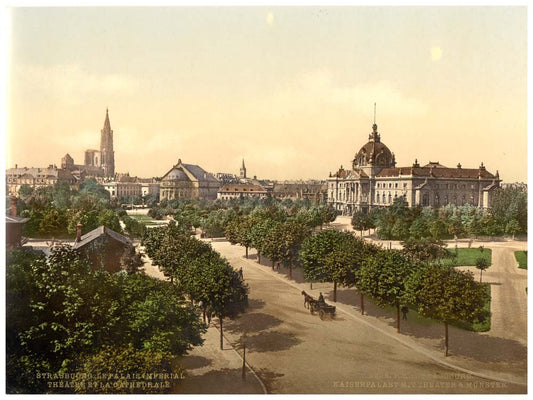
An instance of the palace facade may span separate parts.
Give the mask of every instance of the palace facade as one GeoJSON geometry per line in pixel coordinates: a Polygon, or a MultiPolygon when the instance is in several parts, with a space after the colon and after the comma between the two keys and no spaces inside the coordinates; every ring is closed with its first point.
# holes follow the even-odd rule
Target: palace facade
{"type": "Polygon", "coordinates": [[[357,211],[367,212],[373,208],[390,206],[398,197],[403,197],[410,207],[421,206],[441,207],[448,204],[463,205],[469,204],[482,208],[490,207],[494,190],[501,186],[498,171],[494,174],[488,172],[482,162],[478,168],[463,168],[460,163],[453,169],[436,162],[430,162],[422,167],[416,159],[412,165],[404,167],[397,167],[394,153],[382,142],[375,123],[374,124],[367,143],[356,153],[350,169],[341,168],[329,176],[327,203],[345,215],[351,215],[357,211]]]}

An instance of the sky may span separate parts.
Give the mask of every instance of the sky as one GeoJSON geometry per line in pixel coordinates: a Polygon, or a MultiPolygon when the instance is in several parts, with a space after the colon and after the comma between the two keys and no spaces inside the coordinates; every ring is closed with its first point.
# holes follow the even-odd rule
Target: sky
{"type": "Polygon", "coordinates": [[[7,89],[6,167],[60,165],[61,159],[67,152],[81,165],[85,149],[98,149],[107,107],[114,135],[115,171],[142,177],[162,176],[180,159],[185,163],[196,164],[211,172],[238,173],[244,158],[249,176],[265,179],[325,179],[341,166],[350,167],[355,154],[367,141],[374,119],[374,102],[380,138],[395,154],[398,167],[437,161],[448,167],[478,168],[481,162],[505,182],[527,182],[527,7],[271,7],[175,7],[11,8],[11,29],[7,89]]]}

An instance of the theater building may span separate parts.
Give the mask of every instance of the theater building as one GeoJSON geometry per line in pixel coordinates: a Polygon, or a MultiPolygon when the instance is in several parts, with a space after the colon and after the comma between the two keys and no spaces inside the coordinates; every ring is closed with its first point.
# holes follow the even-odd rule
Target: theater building
{"type": "Polygon", "coordinates": [[[421,206],[441,207],[448,204],[461,205],[469,204],[482,208],[490,207],[494,190],[501,185],[498,171],[494,174],[488,172],[482,162],[478,168],[463,168],[460,162],[454,169],[435,162],[421,166],[416,159],[411,166],[397,167],[394,153],[382,142],[375,123],[368,141],[355,155],[350,169],[340,168],[336,173],[330,173],[328,180],[328,192],[327,203],[346,216],[358,211],[366,212],[373,208],[390,206],[396,198],[403,197],[410,207],[421,206]]]}

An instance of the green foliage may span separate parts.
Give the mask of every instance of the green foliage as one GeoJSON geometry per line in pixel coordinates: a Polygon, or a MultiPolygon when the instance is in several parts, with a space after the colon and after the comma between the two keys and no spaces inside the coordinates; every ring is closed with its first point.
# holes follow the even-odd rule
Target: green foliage
{"type": "Polygon", "coordinates": [[[255,223],[252,227],[250,232],[251,244],[258,252],[261,252],[263,248],[263,243],[265,242],[265,238],[269,235],[270,231],[274,230],[281,223],[277,221],[266,217],[265,216],[263,220],[259,217],[255,217],[260,221],[255,223]]]}
{"type": "Polygon", "coordinates": [[[412,274],[418,271],[421,267],[404,255],[401,251],[393,250],[381,250],[371,257],[366,258],[357,272],[359,290],[375,299],[378,305],[398,305],[407,300],[406,282],[412,274]]]}
{"type": "Polygon", "coordinates": [[[349,281],[348,276],[353,276],[354,269],[356,268],[360,258],[363,242],[347,232],[341,232],[334,230],[329,229],[322,230],[307,238],[303,241],[299,256],[300,261],[303,268],[305,280],[323,282],[340,281],[349,281]]]}
{"type": "Polygon", "coordinates": [[[39,228],[38,233],[39,231],[40,236],[47,237],[61,237],[66,236],[67,232],[67,217],[64,209],[49,208],[42,214],[42,218],[40,219],[39,228]]]}
{"type": "Polygon", "coordinates": [[[33,393],[44,393],[53,390],[46,387],[46,380],[37,380],[35,372],[48,373],[74,372],[106,346],[119,349],[125,346],[140,351],[180,356],[194,345],[202,344],[201,334],[205,329],[199,320],[197,311],[191,306],[184,303],[181,294],[174,285],[140,274],[119,273],[115,274],[92,270],[69,246],[54,248],[48,260],[42,256],[19,252],[8,253],[6,274],[7,304],[6,310],[7,324],[6,330],[7,384],[8,392],[33,393]]]}
{"type": "Polygon", "coordinates": [[[419,239],[411,238],[402,242],[404,252],[415,259],[421,261],[431,261],[448,256],[449,254],[445,248],[447,246],[444,242],[430,238],[425,238],[419,239]]]}
{"type": "Polygon", "coordinates": [[[147,229],[145,224],[142,223],[138,220],[129,216],[126,214],[120,219],[124,222],[126,232],[128,233],[130,237],[141,239],[145,234],[147,229]]]}
{"type": "Polygon", "coordinates": [[[78,370],[78,374],[73,381],[76,394],[157,394],[170,393],[172,383],[176,379],[134,379],[135,376],[151,376],[151,374],[167,374],[171,376],[181,376],[184,371],[176,362],[174,357],[169,353],[147,349],[137,350],[131,344],[118,347],[110,346],[103,346],[101,350],[96,353],[88,355],[84,357],[78,370]],[[88,377],[102,376],[95,386],[95,380],[88,377]],[[140,385],[130,385],[137,383],[140,385]]]}
{"type": "Polygon", "coordinates": [[[90,195],[94,196],[98,199],[110,201],[110,196],[109,192],[105,190],[103,186],[99,185],[95,179],[91,178],[89,179],[85,179],[81,184],[79,190],[80,194],[85,195],[90,195]]]}
{"type": "Polygon", "coordinates": [[[406,288],[409,294],[410,303],[418,305],[418,312],[424,316],[446,323],[463,322],[473,322],[484,318],[483,309],[487,300],[487,293],[483,285],[475,282],[472,273],[464,272],[451,268],[435,266],[430,266],[426,268],[420,269],[410,276],[406,283],[406,288]]]}
{"type": "Polygon", "coordinates": [[[24,185],[21,185],[18,191],[18,195],[24,200],[31,196],[33,194],[34,190],[32,187],[26,184],[22,184],[24,185]]]}
{"type": "Polygon", "coordinates": [[[513,220],[518,223],[519,229],[515,233],[527,233],[527,192],[520,188],[507,188],[496,190],[493,197],[490,211],[495,223],[501,227],[505,228],[509,222],[513,220]]]}
{"type": "Polygon", "coordinates": [[[362,231],[371,229],[375,227],[374,223],[370,214],[368,213],[360,212],[356,212],[353,216],[351,221],[352,227],[356,230],[362,231]]]}
{"type": "Polygon", "coordinates": [[[301,244],[305,238],[310,234],[310,230],[308,227],[293,221],[288,221],[276,225],[273,229],[269,231],[263,241],[261,249],[261,253],[267,257],[272,261],[277,262],[282,262],[291,267],[296,262],[301,244]]]}
{"type": "Polygon", "coordinates": [[[115,212],[111,210],[103,210],[98,214],[97,221],[98,226],[105,226],[118,233],[122,233],[122,230],[119,219],[115,212]]]}
{"type": "Polygon", "coordinates": [[[164,228],[151,229],[142,241],[147,253],[166,275],[170,277],[177,287],[189,296],[191,300],[201,303],[203,311],[208,311],[222,318],[227,317],[233,317],[244,310],[247,303],[247,288],[238,274],[227,261],[214,251],[210,245],[182,232],[175,226],[171,225],[164,228]]]}

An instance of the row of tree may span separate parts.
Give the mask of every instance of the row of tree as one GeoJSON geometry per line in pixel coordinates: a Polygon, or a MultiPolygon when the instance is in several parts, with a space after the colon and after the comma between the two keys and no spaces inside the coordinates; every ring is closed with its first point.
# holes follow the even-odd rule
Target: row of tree
{"type": "Polygon", "coordinates": [[[397,198],[390,207],[373,210],[369,213],[357,212],[352,216],[352,224],[355,229],[362,232],[366,230],[375,229],[380,238],[390,240],[403,240],[409,238],[428,238],[441,239],[457,237],[498,236],[506,234],[512,236],[527,233],[527,193],[518,188],[497,189],[493,196],[491,208],[486,210],[480,209],[471,205],[457,206],[450,204],[439,209],[416,207],[410,209],[403,197],[397,198]]]}
{"type": "Polygon", "coordinates": [[[171,215],[178,225],[190,229],[200,228],[204,234],[213,237],[221,237],[225,235],[227,225],[233,220],[256,213],[266,214],[274,220],[282,222],[290,220],[297,221],[311,227],[319,226],[334,221],[337,214],[333,208],[323,205],[312,205],[309,200],[301,200],[293,201],[289,199],[282,200],[271,198],[262,199],[252,198],[244,198],[240,199],[218,200],[210,202],[204,200],[200,201],[181,201],[177,200],[169,201],[162,201],[159,207],[155,207],[149,210],[149,216],[160,219],[167,215],[171,215]]]}
{"type": "Polygon", "coordinates": [[[172,221],[168,226],[148,230],[141,241],[146,253],[170,280],[174,286],[187,295],[192,304],[197,305],[202,310],[204,322],[212,316],[218,317],[220,326],[220,346],[223,347],[223,319],[227,317],[232,318],[243,312],[247,304],[247,287],[242,278],[242,274],[235,271],[229,262],[213,249],[210,244],[201,241],[190,235],[188,231],[178,227],[172,221]]]}
{"type": "Polygon", "coordinates": [[[488,300],[486,288],[474,280],[472,274],[451,268],[428,263],[411,256],[410,250],[387,250],[364,241],[347,232],[340,232],[333,230],[323,230],[309,237],[303,242],[300,256],[305,278],[310,281],[334,282],[333,300],[336,301],[336,289],[338,282],[346,287],[356,287],[360,295],[361,312],[364,313],[364,295],[371,296],[379,306],[394,306],[397,312],[397,331],[400,332],[400,306],[407,305],[416,308],[421,315],[443,322],[445,326],[445,354],[448,354],[448,324],[462,322],[472,322],[484,318],[483,308],[488,300]]]}
{"type": "Polygon", "coordinates": [[[352,233],[326,229],[313,232],[306,226],[295,221],[280,222],[275,219],[253,215],[232,220],[227,227],[227,237],[230,242],[246,247],[246,257],[250,246],[256,248],[261,262],[260,255],[266,256],[273,263],[282,262],[289,267],[290,278],[292,265],[302,265],[305,279],[311,282],[333,282],[333,301],[337,301],[337,286],[356,287],[360,295],[361,312],[364,313],[364,295],[371,296],[379,306],[390,305],[397,309],[397,330],[400,331],[400,306],[405,305],[418,309],[419,314],[443,322],[445,327],[445,354],[448,355],[448,324],[480,320],[485,317],[483,308],[488,300],[486,288],[479,283],[475,282],[471,273],[460,271],[428,262],[448,255],[441,243],[430,240],[416,245],[412,242],[405,243],[405,250],[387,250],[355,237],[352,233]]]}
{"type": "Polygon", "coordinates": [[[6,356],[7,392],[13,393],[164,393],[171,389],[165,386],[129,387],[127,375],[165,373],[182,375],[178,360],[190,348],[201,344],[205,326],[201,321],[198,309],[186,301],[179,287],[168,282],[152,278],[142,273],[122,273],[110,274],[101,270],[94,270],[68,246],[54,247],[48,259],[41,254],[20,250],[8,253],[6,272],[6,356]]]}

